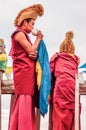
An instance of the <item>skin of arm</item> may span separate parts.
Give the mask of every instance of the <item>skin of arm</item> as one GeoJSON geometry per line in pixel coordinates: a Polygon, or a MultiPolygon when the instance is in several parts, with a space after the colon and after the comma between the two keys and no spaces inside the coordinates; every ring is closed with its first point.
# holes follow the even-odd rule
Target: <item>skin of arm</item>
{"type": "Polygon", "coordinates": [[[36,39],[33,45],[31,47],[31,45],[26,38],[25,34],[22,32],[18,32],[14,37],[17,42],[19,42],[20,45],[25,49],[28,54],[30,58],[35,59],[37,58],[37,54],[36,51],[38,46],[40,42],[43,37],[43,35],[40,30],[37,35],[36,39]]]}

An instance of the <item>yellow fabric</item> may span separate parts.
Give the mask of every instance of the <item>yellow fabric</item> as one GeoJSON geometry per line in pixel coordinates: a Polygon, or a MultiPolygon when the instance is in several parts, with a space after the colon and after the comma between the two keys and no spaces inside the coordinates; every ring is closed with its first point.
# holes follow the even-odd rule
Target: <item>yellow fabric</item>
{"type": "Polygon", "coordinates": [[[7,66],[5,72],[7,74],[9,74],[13,72],[13,68],[11,66],[7,66]]]}
{"type": "Polygon", "coordinates": [[[70,53],[68,54],[73,57],[74,57],[74,54],[70,53]]]}
{"type": "Polygon", "coordinates": [[[42,77],[42,70],[40,65],[38,61],[36,63],[36,69],[37,77],[37,81],[38,91],[40,88],[42,77]]]}
{"type": "Polygon", "coordinates": [[[7,58],[6,54],[0,54],[0,61],[4,61],[8,59],[7,58]]]}

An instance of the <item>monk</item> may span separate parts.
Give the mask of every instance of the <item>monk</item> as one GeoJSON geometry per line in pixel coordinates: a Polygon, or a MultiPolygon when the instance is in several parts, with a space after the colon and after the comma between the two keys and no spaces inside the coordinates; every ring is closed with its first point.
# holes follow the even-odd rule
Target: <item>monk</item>
{"type": "MultiPolygon", "coordinates": [[[[72,40],[74,35],[72,31],[68,31],[65,36],[65,38],[60,47],[59,53],[55,53],[51,58],[50,60],[51,74],[52,79],[51,82],[52,86],[51,93],[51,102],[50,109],[52,114],[51,115],[52,119],[50,123],[52,124],[52,125],[49,130],[74,130],[74,126],[75,106],[75,77],[78,72],[79,58],[76,54],[75,56],[75,48],[72,40]]],[[[80,104],[79,106],[81,106],[80,104]]],[[[80,128],[78,129],[80,130],[80,128]]],[[[80,124],[79,125],[80,127],[80,124]]]]}
{"type": "Polygon", "coordinates": [[[35,75],[36,75],[35,71],[37,55],[37,49],[43,37],[43,35],[41,31],[38,31],[34,44],[31,42],[29,34],[31,33],[34,28],[35,22],[38,16],[42,16],[44,12],[44,9],[42,5],[40,4],[34,4],[20,11],[14,21],[14,24],[16,28],[12,34],[11,37],[12,43],[12,47],[10,53],[11,57],[12,55],[13,65],[13,71],[14,87],[15,95],[16,97],[14,102],[12,108],[9,126],[9,130],[36,130],[36,125],[35,108],[34,95],[36,79],[35,75]]]}

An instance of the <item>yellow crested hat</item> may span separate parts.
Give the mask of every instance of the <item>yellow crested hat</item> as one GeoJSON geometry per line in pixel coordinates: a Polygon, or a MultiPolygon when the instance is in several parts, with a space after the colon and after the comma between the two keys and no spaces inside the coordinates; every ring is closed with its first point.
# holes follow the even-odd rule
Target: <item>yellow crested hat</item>
{"type": "Polygon", "coordinates": [[[21,26],[19,25],[21,24],[23,20],[30,18],[34,19],[35,20],[36,20],[38,16],[42,16],[44,13],[44,9],[42,5],[40,4],[35,4],[33,5],[28,7],[20,11],[14,21],[14,24],[17,28],[17,26],[21,26]]]}
{"type": "Polygon", "coordinates": [[[71,31],[68,31],[68,33],[67,31],[65,36],[70,38],[73,39],[74,35],[75,34],[71,31]]]}

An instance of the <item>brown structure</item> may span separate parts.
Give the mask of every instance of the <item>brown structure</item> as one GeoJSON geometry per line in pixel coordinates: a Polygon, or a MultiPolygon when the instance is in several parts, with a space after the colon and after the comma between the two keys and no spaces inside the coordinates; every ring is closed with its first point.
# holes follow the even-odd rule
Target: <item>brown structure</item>
{"type": "MultiPolygon", "coordinates": [[[[14,94],[14,85],[13,85],[13,80],[2,80],[2,82],[0,82],[1,83],[0,85],[1,85],[1,94],[11,94],[11,100],[10,100],[10,112],[11,112],[11,108],[15,97],[15,94],[14,94]]],[[[80,91],[80,95],[86,95],[86,81],[84,82],[84,84],[79,84],[79,87],[80,88],[79,91],[80,91]]],[[[9,114],[9,120],[10,120],[10,114],[9,114]]],[[[1,81],[1,78],[0,78],[0,81],[1,81]]],[[[1,100],[0,100],[0,103],[1,103],[1,100]]],[[[1,115],[0,115],[0,118],[1,118],[1,115]]],[[[1,127],[1,124],[0,124],[0,127],[1,127]]],[[[2,107],[0,106],[0,107],[2,107]]],[[[39,125],[41,125],[39,124],[39,125]]],[[[1,119],[0,119],[1,120],[1,119]]],[[[0,122],[1,123],[1,122],[0,122]]],[[[39,127],[39,126],[38,127],[39,127]]]]}
{"type": "Polygon", "coordinates": [[[82,95],[86,95],[86,82],[85,80],[84,84],[79,84],[80,90],[80,94],[82,95]]]}
{"type": "MultiPolygon", "coordinates": [[[[1,94],[14,94],[14,91],[13,80],[2,80],[1,90],[1,94]]],[[[86,95],[86,82],[85,80],[84,84],[79,84],[80,89],[79,92],[80,90],[80,95],[86,95]]]]}

